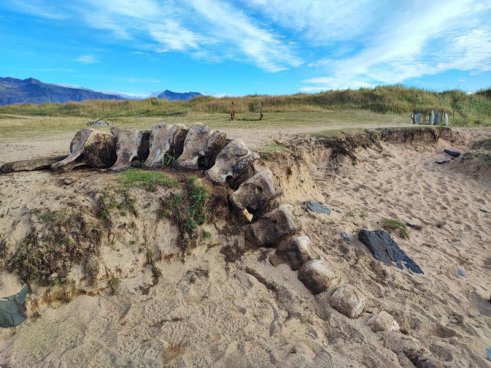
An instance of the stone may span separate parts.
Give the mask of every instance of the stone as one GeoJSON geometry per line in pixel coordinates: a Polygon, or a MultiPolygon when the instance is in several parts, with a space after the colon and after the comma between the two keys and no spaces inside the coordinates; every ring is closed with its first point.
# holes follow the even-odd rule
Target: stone
{"type": "Polygon", "coordinates": [[[0,173],[7,173],[25,171],[45,170],[50,169],[51,165],[52,165],[66,158],[66,154],[65,156],[58,156],[42,158],[28,160],[24,160],[6,163],[0,166],[0,173]]]}
{"type": "Polygon", "coordinates": [[[70,155],[64,159],[51,165],[52,171],[68,171],[79,165],[86,165],[93,168],[108,168],[114,164],[116,160],[116,145],[115,138],[111,133],[89,129],[82,129],[76,133],[70,144],[70,155]]]}
{"type": "Polygon", "coordinates": [[[315,213],[319,213],[329,215],[332,213],[331,209],[327,207],[323,204],[319,202],[311,200],[304,202],[305,208],[308,212],[315,213]]]}
{"type": "Polygon", "coordinates": [[[274,182],[273,175],[270,170],[261,170],[241,184],[237,190],[230,195],[230,199],[233,205],[241,210],[245,209],[253,213],[265,207],[269,202],[280,194],[280,192],[274,182]]]}
{"type": "Polygon", "coordinates": [[[153,127],[150,132],[149,147],[149,154],[145,161],[143,165],[150,168],[160,167],[164,167],[164,158],[166,153],[170,150],[171,132],[173,125],[160,124],[153,127]]]}
{"type": "Polygon", "coordinates": [[[72,178],[67,177],[63,179],[63,184],[66,185],[70,185],[74,183],[76,181],[72,178]]]}
{"type": "Polygon", "coordinates": [[[274,246],[283,239],[298,232],[301,228],[300,224],[296,220],[292,214],[289,205],[284,204],[267,213],[256,222],[246,226],[246,238],[254,244],[258,246],[274,246]]]}
{"type": "Polygon", "coordinates": [[[393,317],[388,313],[384,311],[381,311],[368,319],[367,324],[372,330],[373,332],[392,331],[399,331],[400,327],[393,317]]]}
{"type": "Polygon", "coordinates": [[[446,159],[442,159],[444,160],[439,160],[435,161],[435,163],[441,165],[446,164],[450,162],[450,160],[446,159]]]}
{"type": "Polygon", "coordinates": [[[465,278],[466,275],[465,270],[463,267],[458,267],[456,270],[455,275],[460,278],[465,278]]]}
{"type": "Polygon", "coordinates": [[[203,124],[198,123],[193,125],[190,127],[185,140],[182,153],[176,161],[176,166],[181,169],[188,170],[199,170],[199,161],[200,157],[204,157],[206,152],[208,139],[211,135],[211,131],[209,127],[203,124]]]}
{"type": "Polygon", "coordinates": [[[145,161],[149,153],[149,147],[150,131],[147,130],[137,131],[128,130],[124,129],[114,128],[110,130],[114,135],[116,139],[116,151],[117,159],[115,164],[110,169],[114,171],[121,171],[130,168],[133,160],[145,161]]]}
{"type": "Polygon", "coordinates": [[[222,151],[218,155],[212,168],[206,171],[207,178],[216,184],[224,184],[228,182],[231,186],[239,185],[241,181],[245,181],[248,177],[243,177],[250,173],[252,164],[259,159],[259,155],[256,153],[248,149],[244,142],[240,139],[234,139],[226,145],[222,151]]]}
{"type": "Polygon", "coordinates": [[[19,293],[8,297],[0,298],[0,327],[5,328],[9,328],[14,327],[22,323],[26,319],[25,308],[25,299],[29,292],[28,286],[24,286],[19,293]]]}
{"type": "Polygon", "coordinates": [[[460,152],[456,150],[450,149],[444,149],[444,153],[445,153],[450,156],[454,158],[456,158],[460,156],[460,152]]]}
{"type": "Polygon", "coordinates": [[[423,272],[419,266],[402,250],[386,231],[382,230],[373,231],[361,230],[358,235],[358,239],[369,249],[375,259],[380,261],[389,266],[395,265],[402,270],[404,266],[415,273],[423,274],[423,272]]]}
{"type": "Polygon", "coordinates": [[[298,273],[298,279],[315,295],[319,294],[338,285],[342,279],[334,273],[329,265],[323,259],[316,259],[306,262],[298,273]]]}
{"type": "Polygon", "coordinates": [[[340,234],[342,240],[347,241],[345,242],[350,242],[351,240],[351,236],[347,233],[343,231],[340,234]]]}
{"type": "Polygon", "coordinates": [[[335,309],[339,312],[350,318],[356,318],[361,315],[364,309],[365,305],[365,297],[360,290],[351,285],[344,285],[337,288],[332,294],[329,299],[329,303],[331,307],[335,309]]]}
{"type": "Polygon", "coordinates": [[[311,247],[311,241],[309,237],[304,235],[305,236],[298,236],[291,238],[284,239],[278,246],[276,250],[276,255],[290,265],[293,270],[297,270],[301,268],[305,263],[313,259],[313,255],[311,247]]]}

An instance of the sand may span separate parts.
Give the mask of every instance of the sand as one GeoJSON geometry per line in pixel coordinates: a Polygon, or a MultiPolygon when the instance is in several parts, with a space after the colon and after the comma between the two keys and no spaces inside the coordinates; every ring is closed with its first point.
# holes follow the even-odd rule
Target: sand
{"type": "MultiPolygon", "coordinates": [[[[245,249],[240,230],[231,224],[218,206],[211,222],[204,227],[213,234],[183,257],[178,256],[176,228],[167,220],[157,220],[158,198],[169,194],[169,189],[160,188],[155,194],[131,188],[140,216],[114,216],[112,241],[104,239],[101,256],[107,274],[116,275],[122,281],[115,296],[106,287],[92,296],[80,295],[65,303],[55,299],[40,303],[38,314],[16,328],[0,331],[0,362],[10,367],[189,367],[325,367],[330,359],[333,367],[413,367],[412,363],[391,345],[391,335],[383,332],[373,333],[366,323],[372,314],[383,310],[391,314],[399,324],[403,335],[414,338],[437,359],[449,367],[483,367],[491,365],[486,359],[486,348],[491,347],[491,184],[488,176],[467,170],[456,163],[438,165],[433,162],[442,156],[442,148],[451,147],[465,151],[475,139],[491,136],[491,130],[463,132],[464,138],[454,143],[441,141],[436,144],[382,144],[382,149],[361,149],[356,152],[358,163],[354,166],[346,158],[334,169],[327,151],[300,144],[294,157],[287,153],[272,157],[266,164],[275,174],[284,192],[280,202],[292,203],[295,214],[312,240],[315,253],[327,261],[344,282],[358,287],[367,297],[367,305],[360,319],[350,319],[327,306],[307,290],[287,265],[272,266],[269,261],[273,249],[245,249]],[[423,226],[421,230],[410,229],[410,239],[403,239],[395,232],[392,237],[423,269],[425,275],[417,275],[376,262],[355,236],[359,229],[377,230],[383,217],[396,218],[423,226]],[[153,286],[151,268],[145,265],[145,255],[138,249],[142,242],[161,255],[155,265],[163,274],[153,286]],[[331,215],[315,215],[305,212],[303,200],[319,200],[333,209],[331,215]],[[343,230],[354,239],[347,244],[340,236],[343,230]],[[458,268],[464,269],[464,278],[457,275],[458,268]]],[[[10,246],[19,245],[30,228],[29,211],[34,208],[66,208],[83,212],[92,218],[94,193],[117,186],[117,174],[79,171],[58,176],[47,172],[18,173],[0,176],[0,235],[10,246]],[[63,185],[63,178],[74,179],[73,185],[63,185]]],[[[20,290],[20,281],[5,271],[0,274],[0,297],[20,290]]],[[[0,162],[14,157],[16,146],[1,146],[0,162]]],[[[48,152],[59,153],[61,146],[44,144],[48,152]]],[[[36,295],[40,298],[47,290],[39,288],[36,295]]]]}

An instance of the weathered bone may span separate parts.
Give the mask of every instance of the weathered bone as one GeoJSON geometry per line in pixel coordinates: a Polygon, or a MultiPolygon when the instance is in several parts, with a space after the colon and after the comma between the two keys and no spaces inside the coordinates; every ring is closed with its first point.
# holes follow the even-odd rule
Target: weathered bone
{"type": "Polygon", "coordinates": [[[222,150],[231,140],[227,138],[225,133],[218,131],[214,131],[209,137],[207,141],[206,148],[204,155],[199,157],[198,162],[200,169],[208,169],[212,167],[215,163],[216,159],[218,155],[222,150]]]}
{"type": "Polygon", "coordinates": [[[301,268],[305,263],[313,259],[313,254],[311,248],[311,241],[308,236],[302,235],[304,236],[296,236],[292,238],[288,238],[282,241],[278,246],[276,250],[276,255],[284,261],[288,263],[293,270],[297,270],[301,268]]]}
{"type": "Polygon", "coordinates": [[[51,165],[51,170],[56,171],[60,170],[64,167],[72,163],[78,159],[83,155],[83,151],[85,146],[85,144],[89,137],[94,131],[93,129],[82,129],[77,132],[72,140],[70,144],[70,155],[64,159],[58,162],[51,165]]]}
{"type": "Polygon", "coordinates": [[[199,166],[198,162],[200,157],[204,157],[206,152],[208,139],[211,135],[211,131],[209,127],[203,124],[198,123],[193,125],[190,127],[184,142],[183,152],[176,161],[176,167],[187,170],[198,170],[199,166]]]}
{"type": "Polygon", "coordinates": [[[174,157],[178,157],[183,153],[184,144],[188,131],[185,125],[181,124],[175,124],[171,129],[169,134],[170,138],[170,154],[174,157]]]}
{"type": "Polygon", "coordinates": [[[262,217],[256,222],[245,227],[246,237],[254,244],[258,246],[274,246],[281,240],[297,232],[301,229],[301,225],[296,220],[290,210],[290,206],[286,204],[282,204],[277,208],[262,217]]]}
{"type": "Polygon", "coordinates": [[[106,132],[98,131],[91,129],[83,129],[76,133],[70,144],[70,155],[64,159],[51,165],[51,169],[55,171],[63,170],[66,171],[70,170],[77,166],[84,165],[95,168],[107,168],[114,164],[116,157],[115,153],[116,149],[115,139],[112,134],[106,132]]]}
{"type": "Polygon", "coordinates": [[[217,156],[214,166],[210,169],[206,171],[206,175],[214,184],[223,184],[227,182],[227,180],[232,181],[237,181],[251,166],[259,157],[257,153],[250,151],[242,140],[238,139],[234,139],[226,145],[224,149],[217,156]]]}
{"type": "Polygon", "coordinates": [[[7,173],[25,171],[45,170],[50,168],[52,164],[56,163],[66,158],[66,155],[61,156],[24,160],[6,163],[0,166],[0,173],[7,173]]]}
{"type": "Polygon", "coordinates": [[[270,170],[261,170],[241,184],[237,190],[231,194],[230,198],[232,203],[241,210],[246,209],[251,213],[263,208],[274,198],[280,194],[280,190],[276,186],[274,182],[273,175],[270,170]]]}
{"type": "Polygon", "coordinates": [[[331,267],[322,259],[316,259],[305,263],[298,273],[298,279],[315,295],[337,286],[341,282],[341,278],[335,274],[331,267]]]}
{"type": "Polygon", "coordinates": [[[154,126],[151,130],[149,145],[150,145],[149,154],[145,162],[144,161],[144,166],[149,167],[161,167],[163,164],[164,157],[166,153],[170,150],[171,132],[175,126],[172,125],[162,124],[154,126]]]}
{"type": "Polygon", "coordinates": [[[137,131],[128,130],[124,129],[114,128],[110,130],[114,135],[116,139],[116,149],[117,159],[115,164],[111,168],[111,170],[116,171],[124,170],[130,167],[133,160],[135,159],[143,161],[147,158],[149,151],[149,145],[150,131],[147,130],[137,131]]]}

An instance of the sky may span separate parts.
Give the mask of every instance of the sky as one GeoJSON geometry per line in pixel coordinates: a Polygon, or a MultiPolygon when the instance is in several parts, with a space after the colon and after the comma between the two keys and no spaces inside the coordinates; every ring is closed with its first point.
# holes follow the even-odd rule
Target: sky
{"type": "Polygon", "coordinates": [[[433,90],[460,89],[471,92],[491,86],[491,0],[238,0],[232,1],[216,0],[0,0],[0,76],[22,78],[34,77],[45,82],[141,97],[152,95],[167,89],[179,92],[196,91],[209,95],[286,94],[393,84],[401,84],[433,90]]]}

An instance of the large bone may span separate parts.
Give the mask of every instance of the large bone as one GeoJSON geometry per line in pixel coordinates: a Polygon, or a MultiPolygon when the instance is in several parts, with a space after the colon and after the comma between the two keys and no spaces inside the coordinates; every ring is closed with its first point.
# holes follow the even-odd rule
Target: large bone
{"type": "Polygon", "coordinates": [[[280,194],[280,192],[277,188],[274,182],[273,175],[270,170],[261,170],[241,184],[237,190],[231,194],[230,198],[232,203],[237,207],[242,210],[246,209],[250,212],[254,212],[263,208],[274,198],[280,194]]]}
{"type": "Polygon", "coordinates": [[[166,153],[170,150],[171,138],[171,132],[174,127],[171,125],[164,124],[160,125],[156,125],[151,129],[149,145],[150,145],[149,154],[143,166],[150,167],[162,167],[164,162],[164,157],[166,153]]]}
{"type": "Polygon", "coordinates": [[[179,157],[176,162],[177,167],[186,170],[199,170],[199,158],[204,157],[206,152],[208,139],[211,135],[211,131],[209,127],[203,124],[198,123],[193,125],[190,127],[185,140],[182,154],[179,157]]]}
{"type": "Polygon", "coordinates": [[[131,166],[132,161],[136,159],[143,162],[147,157],[149,152],[149,145],[150,131],[146,130],[140,131],[136,131],[114,128],[111,131],[114,135],[116,139],[116,149],[117,159],[115,164],[110,169],[114,171],[119,171],[127,169],[131,166]]]}
{"type": "Polygon", "coordinates": [[[266,214],[253,224],[247,225],[246,229],[246,237],[254,244],[258,246],[275,246],[278,242],[287,237],[296,233],[301,229],[301,225],[296,220],[291,212],[289,205],[283,204],[274,210],[266,214]]]}
{"type": "Polygon", "coordinates": [[[178,157],[183,153],[184,144],[188,131],[188,129],[182,124],[175,124],[171,129],[169,134],[170,138],[170,154],[174,157],[178,157]]]}
{"type": "Polygon", "coordinates": [[[66,158],[66,155],[62,156],[50,157],[25,160],[10,162],[6,163],[0,166],[0,173],[7,173],[25,171],[45,170],[50,168],[52,164],[56,163],[66,158]]]}
{"type": "Polygon", "coordinates": [[[257,153],[250,151],[241,139],[234,139],[226,145],[224,149],[217,156],[214,166],[210,169],[206,171],[206,175],[214,184],[223,184],[227,182],[237,182],[243,175],[259,157],[257,153]]]}
{"type": "Polygon", "coordinates": [[[231,140],[227,138],[225,133],[218,131],[214,131],[209,137],[207,141],[206,148],[204,155],[199,157],[198,162],[199,168],[206,169],[211,168],[215,163],[216,159],[218,155],[222,150],[231,140]]]}
{"type": "Polygon", "coordinates": [[[116,147],[115,140],[112,134],[106,132],[98,131],[91,129],[82,129],[76,133],[70,144],[70,155],[64,159],[51,165],[51,169],[55,171],[62,170],[66,171],[80,165],[86,165],[95,168],[107,168],[114,164],[116,157],[116,147]]]}

